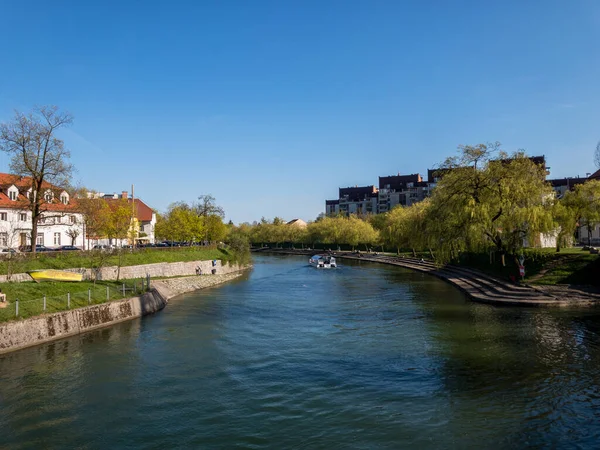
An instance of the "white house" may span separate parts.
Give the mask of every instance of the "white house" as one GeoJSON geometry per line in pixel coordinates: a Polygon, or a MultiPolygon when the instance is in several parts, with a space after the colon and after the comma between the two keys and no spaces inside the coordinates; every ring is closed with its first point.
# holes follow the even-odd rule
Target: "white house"
{"type": "MultiPolygon", "coordinates": [[[[108,194],[100,193],[94,194],[94,196],[106,200],[109,205],[114,204],[121,199],[125,199],[132,208],[134,215],[134,222],[132,225],[136,227],[135,234],[136,244],[141,243],[155,243],[155,228],[157,219],[156,214],[145,202],[138,198],[133,199],[129,197],[127,191],[122,191],[122,194],[108,194]]],[[[122,244],[117,242],[112,242],[109,238],[93,239],[93,244],[109,245],[122,244]]]]}
{"type": "MultiPolygon", "coordinates": [[[[44,182],[42,193],[44,200],[41,206],[42,215],[38,223],[38,230],[34,243],[51,247],[57,247],[63,245],[74,245],[83,248],[84,244],[82,215],[77,211],[76,199],[72,199],[68,192],[58,187],[44,182]]],[[[0,248],[15,248],[31,244],[32,219],[29,207],[29,198],[32,194],[32,178],[3,173],[0,173],[0,248]]]]}

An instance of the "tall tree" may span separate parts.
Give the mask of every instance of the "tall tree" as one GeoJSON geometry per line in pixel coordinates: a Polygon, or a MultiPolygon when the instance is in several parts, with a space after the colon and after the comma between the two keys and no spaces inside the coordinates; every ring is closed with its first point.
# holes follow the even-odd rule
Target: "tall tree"
{"type": "Polygon", "coordinates": [[[198,203],[194,206],[199,216],[206,217],[212,215],[216,215],[224,219],[224,212],[223,208],[217,205],[216,200],[210,193],[206,195],[200,195],[198,198],[198,203]]]}
{"type": "Polygon", "coordinates": [[[11,156],[10,169],[14,174],[30,177],[31,181],[31,192],[28,197],[28,207],[31,212],[32,228],[31,238],[32,246],[32,252],[36,252],[35,239],[37,235],[38,223],[45,208],[44,191],[49,187],[47,183],[59,186],[66,186],[71,176],[73,167],[69,161],[70,152],[66,149],[62,140],[56,137],[57,130],[71,124],[73,120],[71,114],[60,112],[56,106],[44,106],[34,109],[32,113],[26,114],[16,111],[12,121],[0,124],[0,149],[11,156]]]}
{"type": "MultiPolygon", "coordinates": [[[[573,233],[577,225],[586,227],[588,238],[588,245],[591,245],[591,240],[592,232],[596,225],[600,223],[600,180],[591,180],[587,182],[576,186],[574,191],[566,192],[560,203],[570,212],[566,216],[560,223],[567,231],[573,233]]],[[[556,215],[560,219],[560,215],[556,215]]]]}
{"type": "Polygon", "coordinates": [[[110,240],[117,239],[122,243],[123,239],[128,239],[130,236],[130,230],[132,227],[132,213],[130,205],[126,199],[120,199],[109,204],[109,214],[106,226],[106,234],[110,240]]]}
{"type": "Polygon", "coordinates": [[[552,189],[545,181],[545,168],[535,163],[523,153],[519,152],[509,155],[503,152],[496,153],[500,146],[496,143],[490,145],[462,146],[458,157],[448,159],[442,167],[446,170],[432,195],[431,213],[434,213],[439,224],[437,245],[447,247],[449,256],[457,248],[467,246],[474,250],[478,250],[491,244],[499,251],[516,252],[523,244],[523,239],[527,238],[532,243],[540,233],[551,231],[553,226],[552,215],[552,189]]]}
{"type": "Polygon", "coordinates": [[[99,239],[108,235],[108,228],[111,215],[111,211],[105,199],[88,196],[87,192],[83,192],[77,200],[78,209],[82,213],[85,237],[83,238],[87,240],[87,249],[91,248],[90,243],[90,239],[99,239]]]}
{"type": "Polygon", "coordinates": [[[600,141],[599,141],[596,147],[596,148],[594,156],[594,162],[597,168],[600,169],[600,141]]]}

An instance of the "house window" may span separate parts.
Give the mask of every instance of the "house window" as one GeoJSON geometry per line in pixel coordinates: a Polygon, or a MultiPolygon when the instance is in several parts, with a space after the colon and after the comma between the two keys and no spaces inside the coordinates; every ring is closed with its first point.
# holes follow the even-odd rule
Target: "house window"
{"type": "Polygon", "coordinates": [[[60,197],[62,203],[66,205],[67,203],[68,205],[68,196],[66,195],[62,195],[61,198],[60,197]]]}
{"type": "Polygon", "coordinates": [[[51,191],[46,191],[44,195],[44,198],[46,202],[51,202],[53,198],[53,195],[51,191]]]}
{"type": "Polygon", "coordinates": [[[5,221],[7,221],[7,213],[5,212],[0,212],[0,220],[5,221]]]}
{"type": "Polygon", "coordinates": [[[17,198],[17,192],[13,190],[9,191],[9,196],[10,200],[15,201],[17,198]]]}
{"type": "Polygon", "coordinates": [[[44,245],[44,234],[42,233],[38,233],[37,236],[36,245],[44,245]]]}
{"type": "Polygon", "coordinates": [[[61,233],[56,232],[55,234],[54,232],[54,245],[59,246],[61,245],[61,233]]]}
{"type": "Polygon", "coordinates": [[[20,221],[27,221],[27,214],[25,213],[20,213],[19,215],[20,221]]]}
{"type": "Polygon", "coordinates": [[[1,232],[0,235],[0,246],[5,247],[9,246],[8,245],[8,233],[6,232],[1,232]]]}
{"type": "Polygon", "coordinates": [[[76,222],[76,220],[75,216],[71,215],[69,219],[70,219],[70,223],[73,224],[77,223],[76,222]]]}

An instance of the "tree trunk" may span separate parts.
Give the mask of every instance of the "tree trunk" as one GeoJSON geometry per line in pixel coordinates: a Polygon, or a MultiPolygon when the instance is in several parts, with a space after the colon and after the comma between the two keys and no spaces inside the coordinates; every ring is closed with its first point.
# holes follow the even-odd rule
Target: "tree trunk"
{"type": "Polygon", "coordinates": [[[31,248],[32,254],[36,255],[37,234],[38,226],[37,217],[35,216],[35,212],[32,212],[32,222],[31,243],[31,248]]]}

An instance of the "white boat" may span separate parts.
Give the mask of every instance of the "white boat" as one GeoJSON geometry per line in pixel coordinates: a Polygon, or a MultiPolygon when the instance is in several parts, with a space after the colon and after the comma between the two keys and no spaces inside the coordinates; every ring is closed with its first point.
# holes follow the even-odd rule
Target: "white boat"
{"type": "Polygon", "coordinates": [[[335,258],[333,256],[325,255],[313,255],[309,260],[309,264],[317,268],[335,268],[337,267],[335,258]]]}

